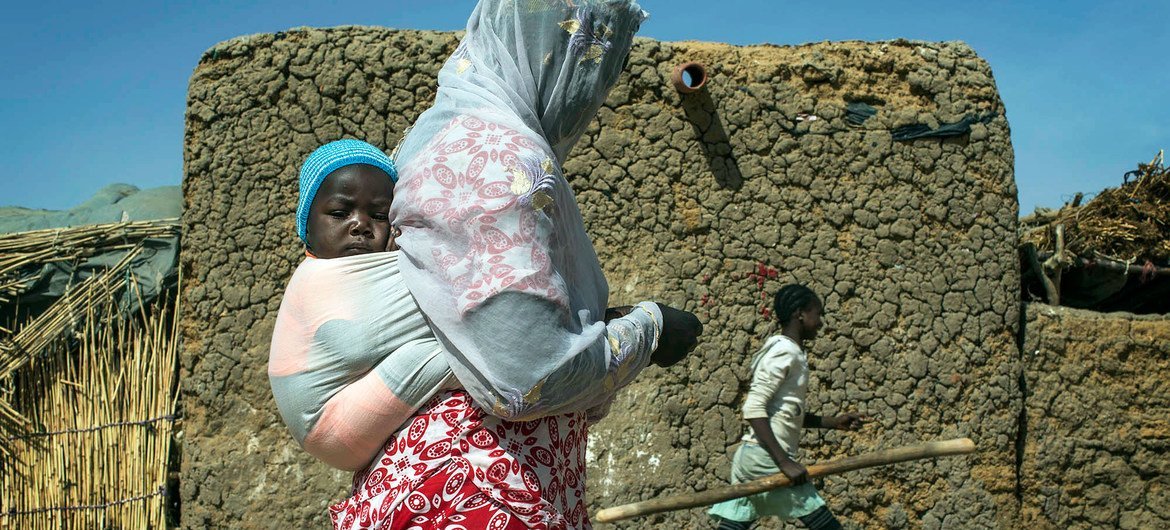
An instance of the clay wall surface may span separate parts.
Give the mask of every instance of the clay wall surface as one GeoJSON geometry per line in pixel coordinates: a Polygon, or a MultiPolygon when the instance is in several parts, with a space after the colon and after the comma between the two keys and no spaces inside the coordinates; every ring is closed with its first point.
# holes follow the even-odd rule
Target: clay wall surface
{"type": "Polygon", "coordinates": [[[1022,524],[1030,528],[1075,529],[1103,528],[1146,529],[1170,527],[1170,370],[1170,317],[1094,312],[1035,304],[1028,306],[1024,347],[1027,396],[1021,472],[1022,524]]]}
{"type": "MultiPolygon", "coordinates": [[[[744,427],[738,411],[749,380],[749,358],[769,332],[768,297],[785,282],[804,281],[824,297],[828,317],[824,333],[811,348],[810,410],[827,414],[856,409],[878,420],[860,433],[810,433],[805,439],[807,461],[935,439],[969,435],[981,448],[979,455],[865,471],[825,481],[821,490],[840,517],[858,527],[981,528],[1014,526],[1019,511],[1016,446],[1021,405],[1016,246],[1017,203],[1008,123],[988,65],[963,43],[847,42],[785,47],[637,41],[626,73],[565,167],[610,281],[612,305],[655,299],[695,311],[706,322],[707,336],[690,359],[668,370],[651,367],[619,397],[611,415],[590,431],[588,492],[595,507],[715,487],[727,481],[730,454],[744,427]],[[681,97],[666,81],[675,65],[688,59],[706,63],[711,79],[705,92],[681,97]],[[981,116],[967,134],[894,142],[891,130],[915,123],[933,127],[981,116]],[[857,126],[844,119],[849,102],[872,104],[878,113],[857,126]]],[[[207,51],[191,79],[185,145],[184,290],[182,520],[184,527],[294,528],[327,526],[326,505],[343,497],[349,477],[310,460],[289,437],[272,402],[265,372],[269,340],[284,284],[303,255],[294,230],[297,167],[316,146],[343,137],[358,137],[391,151],[403,131],[433,99],[437,68],[457,44],[457,34],[344,26],[242,37],[207,51]]],[[[696,509],[622,524],[618,528],[693,528],[706,523],[696,509]]]]}

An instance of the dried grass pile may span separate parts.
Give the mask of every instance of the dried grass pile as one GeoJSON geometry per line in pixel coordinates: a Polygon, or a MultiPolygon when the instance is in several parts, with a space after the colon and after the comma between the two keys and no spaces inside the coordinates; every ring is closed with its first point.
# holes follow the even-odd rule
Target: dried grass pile
{"type": "Polygon", "coordinates": [[[1138,169],[1127,173],[1121,186],[1104,190],[1090,201],[1082,205],[1077,200],[1054,212],[1041,212],[1021,220],[1021,244],[1032,243],[1042,254],[1059,252],[1055,227],[1063,227],[1063,251],[1079,257],[1093,257],[1134,264],[1139,267],[1148,262],[1157,265],[1170,265],[1170,168],[1165,167],[1163,155],[1159,153],[1149,164],[1138,164],[1138,169]]]}
{"type": "Polygon", "coordinates": [[[10,303],[30,288],[37,277],[36,272],[45,265],[57,262],[78,261],[95,255],[140,247],[149,239],[177,237],[179,230],[178,218],[164,220],[127,222],[81,226],[72,228],[50,229],[4,234],[0,234],[0,304],[10,303]]]}

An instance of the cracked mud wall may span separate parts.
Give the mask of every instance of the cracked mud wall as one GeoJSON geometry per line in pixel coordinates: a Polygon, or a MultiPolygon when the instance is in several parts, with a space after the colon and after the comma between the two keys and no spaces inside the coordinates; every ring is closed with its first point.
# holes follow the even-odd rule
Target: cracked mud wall
{"type": "MultiPolygon", "coordinates": [[[[565,166],[610,281],[613,305],[651,298],[697,311],[706,323],[705,341],[689,360],[669,370],[651,368],[619,397],[611,416],[592,429],[589,444],[589,494],[594,507],[719,486],[727,480],[730,451],[744,429],[738,411],[749,378],[749,358],[771,328],[767,297],[789,280],[809,283],[827,302],[827,329],[810,350],[812,410],[829,414],[850,408],[874,416],[878,423],[857,434],[811,433],[806,437],[806,461],[933,439],[970,435],[983,450],[976,456],[866,471],[827,480],[821,489],[837,514],[859,527],[985,528],[1014,526],[1018,512],[1015,444],[1020,410],[1015,190],[1008,125],[988,65],[963,43],[851,42],[785,47],[639,41],[623,78],[565,166]],[[894,142],[890,130],[910,123],[938,127],[981,112],[992,118],[953,138],[894,142]],[[688,59],[706,63],[711,79],[706,91],[682,98],[667,82],[672,67],[688,59]],[[859,127],[846,124],[845,105],[865,101],[878,112],[859,127]]],[[[265,370],[268,342],[284,284],[301,258],[293,220],[298,164],[320,143],[352,135],[390,150],[406,127],[433,99],[436,69],[457,44],[457,34],[347,27],[243,37],[208,50],[191,79],[185,143],[184,293],[182,521],[185,527],[326,527],[326,504],[343,497],[349,478],[307,458],[287,435],[269,395],[265,370]]],[[[705,523],[701,510],[645,518],[619,528],[690,528],[705,523]]]]}
{"type": "MultiPolygon", "coordinates": [[[[1015,514],[1013,452],[1018,401],[1016,343],[1015,189],[1007,124],[987,65],[964,45],[836,43],[789,48],[649,43],[631,58],[629,80],[614,92],[593,133],[566,166],[570,174],[590,175],[576,185],[617,301],[626,303],[651,294],[696,310],[708,325],[704,344],[680,369],[650,371],[619,398],[618,414],[591,431],[590,496],[613,503],[713,487],[726,482],[731,448],[743,431],[738,409],[749,379],[749,358],[772,327],[764,314],[770,293],[787,281],[807,282],[824,297],[829,315],[824,335],[811,349],[810,410],[833,413],[852,407],[879,420],[858,435],[810,434],[808,461],[944,437],[971,436],[984,451],[977,457],[875,470],[827,480],[822,491],[841,517],[863,527],[986,528],[1011,524],[1015,514]],[[1000,116],[959,139],[892,142],[889,130],[905,124],[951,122],[976,111],[1000,116]],[[681,98],[661,81],[671,66],[687,59],[706,63],[714,76],[706,94],[681,98]],[[849,101],[868,101],[880,110],[859,129],[845,125],[843,109],[849,101]],[[816,121],[796,122],[801,113],[818,116],[816,121]]],[[[701,511],[650,517],[620,527],[692,528],[703,523],[701,511]]]]}
{"type": "Polygon", "coordinates": [[[1170,354],[1170,316],[1136,316],[1124,313],[1100,313],[1034,304],[1027,307],[1025,340],[1023,350],[1027,386],[1024,446],[1020,468],[1021,520],[1027,527],[1039,529],[1079,529],[1102,528],[1137,529],[1170,528],[1170,354]]]}

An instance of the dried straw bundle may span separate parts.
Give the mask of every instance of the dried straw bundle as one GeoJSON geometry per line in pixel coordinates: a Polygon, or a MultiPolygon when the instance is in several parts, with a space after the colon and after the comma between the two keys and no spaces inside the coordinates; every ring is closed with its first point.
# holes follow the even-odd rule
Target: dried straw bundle
{"type": "Polygon", "coordinates": [[[130,249],[117,264],[102,273],[89,277],[54,303],[50,308],[23,325],[11,339],[0,342],[0,380],[7,379],[18,369],[40,357],[53,342],[71,332],[84,320],[88,325],[90,318],[103,315],[94,315],[95,308],[102,308],[113,295],[126,287],[129,280],[128,268],[135,257],[141,253],[143,247],[139,244],[130,249]]]}
{"type": "Polygon", "coordinates": [[[62,296],[37,315],[10,314],[24,320],[0,328],[0,528],[160,528],[165,526],[166,484],[176,402],[176,329],[177,299],[145,308],[139,296],[137,314],[122,314],[121,293],[139,294],[131,265],[143,252],[146,239],[177,237],[179,230],[177,219],[0,234],[0,307],[22,295],[46,264],[66,261],[76,264],[91,256],[124,250],[117,264],[68,287],[62,296]]]}

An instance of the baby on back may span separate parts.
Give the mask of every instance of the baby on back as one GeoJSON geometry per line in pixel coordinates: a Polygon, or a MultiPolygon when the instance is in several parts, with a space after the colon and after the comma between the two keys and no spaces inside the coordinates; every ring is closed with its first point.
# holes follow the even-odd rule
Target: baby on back
{"type": "Polygon", "coordinates": [[[311,455],[336,468],[354,471],[366,466],[390,436],[439,390],[458,387],[437,341],[401,277],[388,216],[397,174],[392,161],[374,146],[357,140],[338,140],[314,150],[301,168],[297,221],[298,234],[307,247],[307,257],[295,270],[283,297],[273,333],[268,370],[269,379],[280,414],[297,442],[311,455]]]}

